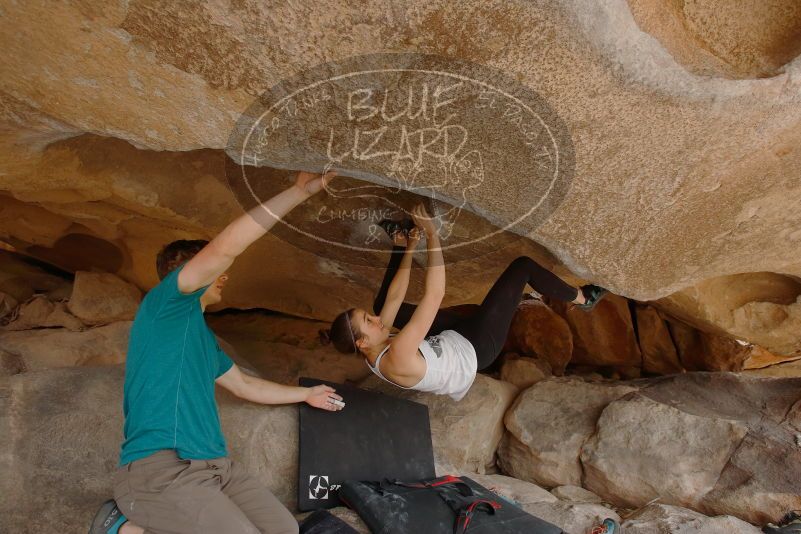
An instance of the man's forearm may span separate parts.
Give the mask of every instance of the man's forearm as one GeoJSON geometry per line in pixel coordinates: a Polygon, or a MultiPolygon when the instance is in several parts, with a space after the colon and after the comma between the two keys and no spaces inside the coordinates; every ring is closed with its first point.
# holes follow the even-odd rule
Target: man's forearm
{"type": "Polygon", "coordinates": [[[220,253],[230,257],[231,261],[272,228],[276,222],[309,197],[307,193],[294,185],[261,204],[253,208],[233,221],[216,237],[209,243],[216,247],[220,253]]]}
{"type": "Polygon", "coordinates": [[[243,375],[245,386],[236,394],[241,398],[260,404],[285,404],[303,402],[307,400],[309,394],[310,388],[290,386],[279,384],[255,377],[243,375]]]}

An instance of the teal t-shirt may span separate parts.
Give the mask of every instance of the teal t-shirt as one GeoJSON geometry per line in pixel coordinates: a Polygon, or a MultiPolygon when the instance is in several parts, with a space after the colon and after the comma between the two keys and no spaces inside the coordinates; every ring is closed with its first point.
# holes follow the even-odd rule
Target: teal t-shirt
{"type": "Polygon", "coordinates": [[[202,288],[190,294],[182,294],[176,282],[182,266],[170,273],[144,297],[131,328],[126,364],[123,407],[125,419],[120,466],[162,450],[173,449],[181,459],[208,459],[227,456],[227,448],[221,429],[215,397],[215,380],[230,369],[234,362],[220,349],[213,333],[206,324],[199,299],[207,288],[202,288]]]}

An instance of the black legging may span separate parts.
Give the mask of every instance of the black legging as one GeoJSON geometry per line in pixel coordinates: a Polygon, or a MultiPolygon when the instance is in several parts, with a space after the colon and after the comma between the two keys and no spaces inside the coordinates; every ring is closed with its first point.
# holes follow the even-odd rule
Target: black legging
{"type": "MultiPolygon", "coordinates": [[[[481,304],[468,316],[455,312],[453,308],[440,309],[437,314],[427,335],[437,334],[445,330],[454,330],[470,341],[476,351],[479,371],[491,365],[500,354],[503,347],[515,312],[520,302],[526,283],[539,293],[550,298],[567,302],[575,301],[579,290],[567,284],[555,275],[528,257],[519,257],[512,262],[496,281],[481,304]]],[[[394,247],[384,279],[374,302],[374,313],[379,314],[384,304],[389,286],[399,267],[404,249],[400,247],[394,247]]],[[[394,325],[402,329],[409,321],[416,308],[413,304],[403,302],[399,310],[394,325]]]]}

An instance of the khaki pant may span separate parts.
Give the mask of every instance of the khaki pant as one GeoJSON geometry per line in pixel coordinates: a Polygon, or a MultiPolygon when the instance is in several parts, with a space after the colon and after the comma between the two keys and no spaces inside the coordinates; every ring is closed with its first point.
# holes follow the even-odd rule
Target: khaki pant
{"type": "Polygon", "coordinates": [[[114,486],[114,497],[122,513],[133,523],[144,528],[148,534],[228,534],[298,534],[298,525],[290,512],[260,483],[248,474],[241,465],[226,458],[207,460],[180,460],[174,450],[164,450],[119,468],[115,475],[114,486]]]}

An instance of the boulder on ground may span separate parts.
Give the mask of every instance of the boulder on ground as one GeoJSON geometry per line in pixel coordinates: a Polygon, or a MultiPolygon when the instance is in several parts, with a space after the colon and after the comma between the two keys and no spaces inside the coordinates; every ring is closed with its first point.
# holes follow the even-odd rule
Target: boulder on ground
{"type": "Polygon", "coordinates": [[[520,480],[500,474],[484,475],[472,473],[468,473],[465,475],[497,494],[522,506],[535,503],[544,502],[558,502],[557,498],[546,490],[532,483],[520,480]]]}
{"type": "Polygon", "coordinates": [[[567,534],[585,534],[601,524],[604,519],[611,518],[619,521],[621,517],[613,510],[598,504],[582,504],[563,501],[555,502],[542,502],[524,505],[524,510],[561,528],[567,534]]]}
{"type": "MultiPolygon", "coordinates": [[[[112,476],[117,467],[122,436],[122,398],[124,373],[122,365],[101,367],[62,369],[20,374],[0,380],[0,469],[4,475],[0,479],[0,514],[5,532],[84,532],[98,506],[112,495],[112,476]]],[[[298,411],[296,406],[261,406],[240,400],[224,393],[219,395],[220,417],[232,459],[239,461],[271,490],[282,503],[294,511],[297,497],[298,411]]]]}
{"type": "Polygon", "coordinates": [[[484,473],[495,464],[495,454],[504,431],[503,417],[517,394],[517,389],[509,384],[478,373],[470,390],[462,400],[457,402],[447,396],[401,389],[373,376],[361,383],[362,387],[428,405],[437,474],[471,473],[484,473]]]}
{"type": "Polygon", "coordinates": [[[520,304],[513,318],[507,338],[505,350],[519,353],[525,356],[536,357],[548,362],[554,375],[561,376],[572,356],[573,350],[573,336],[566,320],[553,311],[550,307],[540,300],[532,299],[520,304]]]}
{"type": "Polygon", "coordinates": [[[602,411],[610,402],[637,389],[628,385],[614,385],[607,383],[592,383],[573,378],[553,378],[534,385],[519,395],[504,419],[507,430],[498,452],[500,466],[508,475],[547,487],[566,485],[582,486],[582,469],[579,459],[582,445],[595,433],[596,422],[602,411]]]}
{"type": "Polygon", "coordinates": [[[708,515],[731,515],[754,524],[762,524],[780,517],[788,510],[801,508],[801,449],[796,445],[794,421],[801,402],[801,379],[755,379],[729,373],[688,373],[641,382],[639,391],[609,403],[599,420],[597,432],[583,447],[584,486],[615,505],[639,507],[658,497],[665,504],[691,507],[708,515]]]}
{"type": "Polygon", "coordinates": [[[45,328],[62,327],[72,331],[80,331],[86,327],[82,321],[70,313],[63,302],[53,302],[44,295],[37,295],[19,307],[11,321],[3,327],[3,330],[11,331],[26,330],[38,328],[45,328]]]}
{"type": "Polygon", "coordinates": [[[0,291],[0,320],[10,315],[16,309],[19,304],[19,302],[15,297],[10,294],[0,291]]]}
{"type": "Polygon", "coordinates": [[[625,534],[646,534],[663,533],[686,534],[761,534],[761,530],[752,525],[734,517],[728,516],[709,517],[685,508],[655,503],[633,513],[621,526],[625,534]]]}
{"type": "Polygon", "coordinates": [[[0,344],[3,350],[20,358],[27,370],[39,370],[57,367],[118,364],[125,361],[131,321],[121,321],[107,325],[76,332],[61,328],[0,332],[0,344]]]}
{"type": "Polygon", "coordinates": [[[137,287],[110,273],[102,273],[79,271],[75,275],[72,294],[67,305],[70,312],[87,324],[94,325],[107,324],[113,322],[133,319],[135,315],[141,300],[141,293],[137,287]]]}
{"type": "Polygon", "coordinates": [[[546,362],[537,358],[521,357],[513,353],[504,356],[504,360],[500,372],[500,379],[515,385],[518,389],[523,390],[538,382],[546,379],[552,376],[550,365],[546,362]]]}
{"type": "Polygon", "coordinates": [[[666,502],[697,508],[700,500],[714,487],[723,469],[747,432],[745,425],[729,420],[694,415],[635,393],[610,403],[604,410],[597,423],[597,431],[582,448],[581,459],[586,487],[613,503],[634,507],[659,497],[666,502]]]}
{"type": "Polygon", "coordinates": [[[551,493],[560,500],[576,503],[581,503],[602,504],[603,500],[597,495],[579,486],[560,486],[551,490],[551,493]]]}

